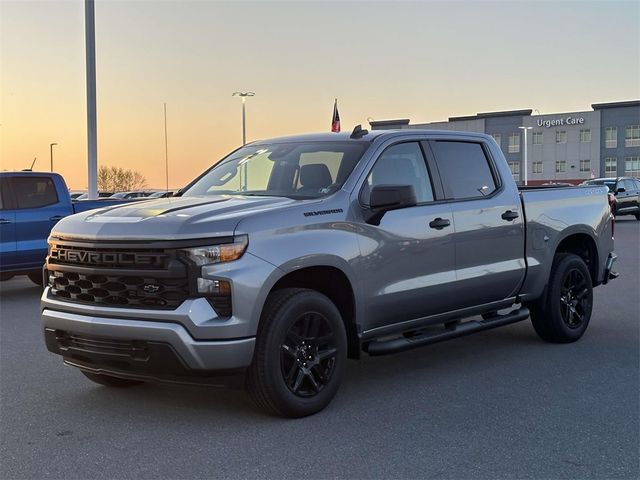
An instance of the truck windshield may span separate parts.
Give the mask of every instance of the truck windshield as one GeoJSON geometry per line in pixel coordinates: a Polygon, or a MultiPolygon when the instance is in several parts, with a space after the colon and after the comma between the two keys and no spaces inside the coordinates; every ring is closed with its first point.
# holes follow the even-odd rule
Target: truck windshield
{"type": "Polygon", "coordinates": [[[239,195],[278,196],[305,199],[326,196],[340,189],[365,151],[369,144],[365,142],[301,142],[291,143],[252,145],[241,148],[224,159],[210,170],[183,193],[183,196],[233,194],[239,195]]]}

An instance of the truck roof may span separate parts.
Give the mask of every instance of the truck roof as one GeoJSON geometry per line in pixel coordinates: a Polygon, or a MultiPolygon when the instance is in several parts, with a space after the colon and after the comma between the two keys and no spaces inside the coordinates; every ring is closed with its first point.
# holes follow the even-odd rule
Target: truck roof
{"type": "Polygon", "coordinates": [[[390,138],[410,134],[433,134],[456,137],[473,137],[486,139],[492,137],[483,133],[425,129],[391,129],[387,130],[374,130],[352,139],[350,132],[325,132],[294,135],[258,140],[249,143],[249,144],[258,145],[266,143],[316,142],[342,141],[361,142],[370,142],[379,138],[390,138]]]}

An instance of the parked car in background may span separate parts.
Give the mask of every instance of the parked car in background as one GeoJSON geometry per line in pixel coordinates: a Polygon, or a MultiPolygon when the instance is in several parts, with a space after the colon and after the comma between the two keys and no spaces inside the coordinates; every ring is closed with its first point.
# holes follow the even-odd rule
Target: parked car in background
{"type": "MultiPolygon", "coordinates": [[[[111,197],[114,193],[115,192],[98,192],[98,198],[107,198],[111,197]]],[[[87,200],[88,198],[88,193],[86,192],[74,199],[77,200],[87,200]]]]}
{"type": "Polygon", "coordinates": [[[127,191],[125,192],[118,192],[113,194],[110,198],[119,199],[132,199],[148,197],[152,192],[140,191],[127,191]]]}
{"type": "Polygon", "coordinates": [[[22,171],[20,172],[0,172],[0,281],[8,280],[16,275],[27,275],[36,284],[42,284],[42,268],[47,252],[47,238],[53,226],[61,219],[72,214],[92,209],[124,203],[120,200],[97,200],[73,201],[64,180],[59,174],[22,171]]]}
{"type": "Polygon", "coordinates": [[[86,194],[86,192],[84,191],[70,191],[70,197],[72,200],[76,200],[79,197],[86,194]]]}
{"type": "Polygon", "coordinates": [[[175,194],[174,193],[173,191],[158,191],[160,192],[155,192],[150,195],[149,196],[150,200],[152,198],[156,199],[157,198],[166,198],[171,197],[175,194]]]}
{"type": "Polygon", "coordinates": [[[636,219],[640,221],[640,179],[629,177],[611,177],[607,178],[602,178],[587,180],[581,185],[589,185],[593,186],[598,185],[608,186],[610,194],[614,196],[615,200],[613,208],[616,216],[630,215],[634,215],[636,219]]]}

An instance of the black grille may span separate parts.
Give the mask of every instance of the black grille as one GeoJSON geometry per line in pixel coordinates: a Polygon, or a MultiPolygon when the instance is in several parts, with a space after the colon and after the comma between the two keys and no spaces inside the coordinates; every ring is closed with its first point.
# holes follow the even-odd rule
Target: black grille
{"type": "Polygon", "coordinates": [[[189,297],[189,286],[186,278],[157,278],[146,276],[131,276],[87,274],[58,271],[49,271],[49,284],[53,296],[76,302],[118,307],[123,306],[138,308],[175,309],[185,300],[189,297]]]}

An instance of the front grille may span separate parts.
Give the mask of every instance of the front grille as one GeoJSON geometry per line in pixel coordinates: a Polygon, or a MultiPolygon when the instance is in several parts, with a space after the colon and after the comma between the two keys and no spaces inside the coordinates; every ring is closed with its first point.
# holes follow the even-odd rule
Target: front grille
{"type": "Polygon", "coordinates": [[[74,245],[70,243],[52,242],[49,249],[48,263],[56,265],[71,265],[88,266],[119,269],[165,269],[171,258],[163,249],[136,248],[98,248],[74,245]]]}
{"type": "Polygon", "coordinates": [[[121,307],[169,309],[175,309],[185,300],[189,297],[189,286],[187,278],[156,278],[148,276],[132,276],[87,274],[59,271],[49,271],[49,284],[52,296],[81,303],[98,304],[106,306],[121,307]]]}

